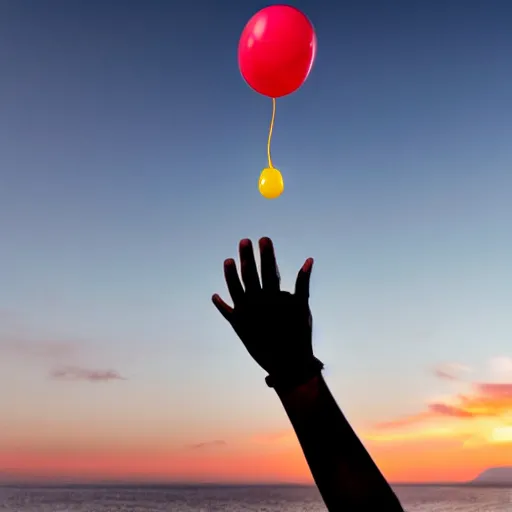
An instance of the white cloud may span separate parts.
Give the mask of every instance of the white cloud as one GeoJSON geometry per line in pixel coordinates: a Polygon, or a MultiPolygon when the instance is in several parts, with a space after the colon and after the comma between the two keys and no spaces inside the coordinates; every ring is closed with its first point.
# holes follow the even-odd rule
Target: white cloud
{"type": "Polygon", "coordinates": [[[502,356],[500,357],[495,357],[490,360],[490,368],[492,372],[496,377],[507,378],[512,378],[512,357],[502,356]]]}

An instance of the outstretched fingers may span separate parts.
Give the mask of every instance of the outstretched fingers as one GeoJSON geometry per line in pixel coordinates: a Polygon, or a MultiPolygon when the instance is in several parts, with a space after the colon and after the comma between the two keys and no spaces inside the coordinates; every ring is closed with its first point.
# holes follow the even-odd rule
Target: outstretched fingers
{"type": "Polygon", "coordinates": [[[252,293],[261,289],[254,253],[252,243],[249,239],[240,240],[239,249],[242,279],[247,293],[252,293]]]}
{"type": "MultiPolygon", "coordinates": [[[[234,305],[240,304],[243,299],[245,293],[238,274],[235,261],[232,259],[226,259],[224,262],[224,273],[226,284],[234,305]]],[[[212,296],[212,302],[224,318],[230,322],[232,322],[232,320],[234,309],[225,302],[217,293],[212,296]]]]}
{"type": "Polygon", "coordinates": [[[231,318],[233,313],[233,308],[226,304],[218,294],[214,294],[212,297],[212,301],[215,306],[224,318],[229,322],[231,322],[231,318]]]}
{"type": "Polygon", "coordinates": [[[262,286],[264,290],[274,292],[279,291],[280,287],[280,278],[273,245],[271,238],[265,237],[259,240],[259,246],[261,258],[261,276],[262,286]]]}
{"type": "Polygon", "coordinates": [[[224,274],[227,287],[233,302],[235,305],[243,300],[244,294],[245,293],[240,280],[235,261],[232,259],[227,259],[224,263],[224,274]]]}
{"type": "Polygon", "coordinates": [[[308,258],[302,267],[299,272],[296,280],[295,291],[295,295],[301,299],[306,301],[309,299],[310,279],[314,262],[313,258],[308,258]]]}

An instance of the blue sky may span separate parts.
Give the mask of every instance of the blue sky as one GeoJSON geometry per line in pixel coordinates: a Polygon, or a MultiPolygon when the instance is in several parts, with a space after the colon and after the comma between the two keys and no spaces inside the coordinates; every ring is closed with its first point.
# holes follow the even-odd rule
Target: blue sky
{"type": "Polygon", "coordinates": [[[84,386],[78,391],[46,379],[44,363],[27,356],[14,358],[2,371],[10,390],[0,385],[0,404],[28,421],[14,404],[53,412],[60,422],[72,421],[72,416],[109,411],[122,424],[142,416],[153,425],[174,425],[174,434],[196,439],[227,437],[233,432],[277,430],[287,422],[264,382],[264,376],[209,301],[214,291],[225,295],[222,260],[235,255],[239,238],[273,237],[284,283],[289,287],[305,257],[315,257],[312,291],[316,349],[333,389],[350,418],[362,424],[408,413],[445,385],[432,379],[430,369],[442,361],[471,365],[483,380],[488,358],[510,355],[512,294],[511,107],[512,4],[505,1],[294,1],[311,19],[318,34],[318,56],[307,84],[294,95],[278,100],[273,145],[274,164],[282,171],[287,188],[280,199],[268,202],[258,194],[257,180],[266,162],[266,140],[272,102],[250,90],[239,75],[236,56],[238,39],[246,21],[265,4],[256,2],[64,1],[7,0],[0,5],[0,225],[2,235],[0,304],[2,337],[34,344],[60,341],[80,347],[69,361],[80,366],[116,369],[129,380],[109,386],[84,386]],[[65,407],[76,399],[79,392],[81,413],[65,407]]]}

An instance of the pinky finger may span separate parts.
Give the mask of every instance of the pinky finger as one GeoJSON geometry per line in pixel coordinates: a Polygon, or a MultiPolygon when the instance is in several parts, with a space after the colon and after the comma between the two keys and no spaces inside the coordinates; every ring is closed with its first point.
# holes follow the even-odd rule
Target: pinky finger
{"type": "Polygon", "coordinates": [[[231,322],[231,318],[233,313],[233,308],[224,302],[218,294],[214,294],[212,297],[212,301],[215,306],[224,318],[229,322],[231,322]]]}
{"type": "Polygon", "coordinates": [[[309,296],[310,280],[314,261],[312,258],[308,258],[299,272],[296,281],[295,294],[303,300],[308,300],[309,296]]]}

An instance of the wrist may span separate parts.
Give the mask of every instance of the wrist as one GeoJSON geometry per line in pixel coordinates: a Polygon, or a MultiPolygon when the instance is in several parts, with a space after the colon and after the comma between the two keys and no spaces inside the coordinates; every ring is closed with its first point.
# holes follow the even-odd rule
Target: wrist
{"type": "Polygon", "coordinates": [[[308,383],[321,375],[324,365],[320,360],[313,356],[308,362],[292,369],[269,374],[265,380],[268,386],[275,389],[278,394],[290,392],[308,383]]]}

